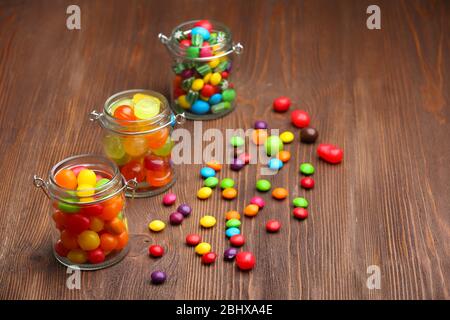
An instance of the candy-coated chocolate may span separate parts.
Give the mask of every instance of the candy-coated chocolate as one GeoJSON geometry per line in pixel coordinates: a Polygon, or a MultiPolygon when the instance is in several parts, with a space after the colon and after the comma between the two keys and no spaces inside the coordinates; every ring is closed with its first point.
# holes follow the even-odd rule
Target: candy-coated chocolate
{"type": "Polygon", "coordinates": [[[305,198],[301,197],[296,197],[298,198],[294,198],[292,202],[294,207],[298,207],[307,208],[308,206],[308,202],[305,198]]]}
{"type": "Polygon", "coordinates": [[[279,112],[285,112],[290,109],[289,108],[291,104],[291,100],[287,97],[282,96],[277,98],[273,101],[273,107],[274,111],[279,112]]]}
{"type": "Polygon", "coordinates": [[[198,198],[203,200],[209,198],[212,194],[212,189],[209,187],[203,187],[198,190],[197,195],[198,198]]]}
{"type": "Polygon", "coordinates": [[[211,264],[215,262],[217,257],[216,253],[212,252],[207,252],[209,253],[204,254],[201,259],[203,264],[211,264]]]}
{"type": "Polygon", "coordinates": [[[184,215],[182,213],[178,212],[174,212],[170,214],[169,217],[170,224],[175,225],[179,225],[183,222],[184,218],[184,215]]]}
{"type": "Polygon", "coordinates": [[[227,228],[225,232],[226,236],[229,238],[234,237],[232,236],[237,235],[241,233],[240,229],[236,227],[230,227],[232,228],[227,228]]]}
{"type": "Polygon", "coordinates": [[[216,223],[216,218],[212,216],[208,215],[204,215],[200,220],[200,225],[205,228],[209,228],[213,227],[216,223]]]}
{"type": "Polygon", "coordinates": [[[271,158],[270,160],[269,158],[268,165],[269,169],[273,171],[277,171],[281,169],[283,167],[283,163],[280,159],[276,158],[271,158]]]}
{"type": "Polygon", "coordinates": [[[161,257],[164,255],[164,251],[165,252],[163,247],[159,245],[150,245],[148,251],[150,256],[155,257],[161,257]]]}
{"type": "Polygon", "coordinates": [[[179,205],[176,211],[180,213],[185,217],[189,216],[191,214],[192,210],[192,208],[187,204],[183,204],[179,205]]]}
{"type": "Polygon", "coordinates": [[[288,195],[288,190],[284,188],[278,187],[280,188],[277,188],[273,189],[272,194],[273,198],[280,200],[285,199],[288,195]]]}
{"type": "Polygon", "coordinates": [[[301,179],[300,183],[302,187],[302,188],[307,189],[312,189],[314,187],[315,183],[314,179],[311,177],[305,177],[301,179]]]}
{"type": "Polygon", "coordinates": [[[158,232],[162,231],[165,227],[166,226],[164,222],[160,220],[154,220],[150,222],[148,227],[149,227],[150,230],[154,232],[158,232]]]}
{"type": "Polygon", "coordinates": [[[287,144],[291,143],[294,139],[294,135],[293,133],[289,131],[285,131],[280,134],[280,139],[281,139],[283,143],[287,144]]]}
{"type": "Polygon", "coordinates": [[[268,180],[264,179],[261,179],[256,182],[256,188],[258,191],[265,192],[269,191],[271,188],[271,184],[268,180]]]}
{"type": "Polygon", "coordinates": [[[291,153],[290,152],[286,150],[283,150],[279,152],[276,157],[282,161],[284,163],[288,162],[289,161],[291,157],[291,153]]]}
{"type": "Polygon", "coordinates": [[[234,187],[235,183],[233,179],[229,178],[226,178],[222,179],[222,180],[220,185],[221,189],[231,188],[234,187]]]}
{"type": "Polygon", "coordinates": [[[267,122],[262,120],[257,120],[259,121],[255,121],[254,125],[254,129],[267,129],[268,127],[268,126],[267,122]]]}
{"type": "Polygon", "coordinates": [[[258,206],[261,210],[265,205],[265,202],[263,198],[258,196],[254,196],[250,201],[250,204],[254,204],[258,206]]]}
{"type": "Polygon", "coordinates": [[[211,168],[217,172],[221,170],[222,168],[222,164],[221,164],[216,160],[211,160],[206,163],[206,167],[207,166],[211,168]]]}
{"type": "Polygon", "coordinates": [[[235,259],[235,257],[239,251],[237,248],[233,247],[228,247],[224,252],[224,260],[227,261],[231,261],[235,259]]]}
{"type": "Polygon", "coordinates": [[[161,271],[158,270],[151,273],[151,282],[154,284],[161,284],[165,282],[167,278],[167,276],[165,272],[161,271]]]}
{"type": "Polygon", "coordinates": [[[173,205],[176,201],[176,194],[172,193],[168,193],[164,195],[162,201],[164,206],[169,206],[173,205]]]}
{"type": "Polygon", "coordinates": [[[215,170],[209,167],[202,167],[200,171],[200,175],[205,179],[210,177],[214,177],[216,174],[215,170]]]}
{"type": "Polygon", "coordinates": [[[300,172],[305,175],[310,175],[314,174],[315,170],[314,166],[310,163],[302,163],[300,166],[300,172]]]}
{"type": "Polygon", "coordinates": [[[200,255],[203,255],[211,251],[211,246],[210,244],[205,242],[202,242],[195,246],[195,252],[200,255]]]}
{"type": "Polygon", "coordinates": [[[234,188],[227,188],[222,191],[222,196],[224,199],[231,200],[237,197],[237,190],[234,188]]]}
{"type": "Polygon", "coordinates": [[[231,164],[230,165],[230,169],[234,171],[239,171],[245,166],[245,162],[242,159],[238,158],[234,158],[231,164]]]}
{"type": "Polygon", "coordinates": [[[239,252],[236,256],[235,260],[236,262],[237,267],[241,270],[246,271],[253,269],[256,263],[256,259],[254,255],[252,253],[248,252],[239,252]]]}
{"type": "Polygon", "coordinates": [[[186,236],[186,244],[190,246],[195,246],[199,244],[201,240],[201,237],[199,235],[195,234],[190,234],[186,236]]]}
{"type": "Polygon", "coordinates": [[[236,227],[234,228],[239,228],[241,225],[241,221],[239,219],[233,218],[235,219],[229,219],[226,223],[226,227],[229,228],[236,227]]]}
{"type": "Polygon", "coordinates": [[[294,110],[291,114],[291,121],[293,125],[299,128],[303,128],[309,126],[310,121],[310,117],[308,113],[306,111],[300,110],[294,110]]]}
{"type": "Polygon", "coordinates": [[[271,233],[277,232],[279,231],[281,227],[281,223],[277,220],[273,219],[269,220],[268,220],[266,224],[266,230],[271,233]]]}
{"type": "Polygon", "coordinates": [[[241,218],[239,212],[234,210],[230,210],[232,211],[229,211],[225,214],[226,220],[235,219],[239,220],[241,218]]]}
{"type": "Polygon", "coordinates": [[[276,136],[269,136],[265,142],[265,148],[267,155],[271,156],[273,155],[274,156],[279,152],[283,150],[284,146],[284,145],[280,137],[276,136]]]}
{"type": "Polygon", "coordinates": [[[302,220],[307,218],[308,217],[308,213],[307,209],[300,207],[296,207],[298,208],[294,208],[293,213],[294,217],[295,217],[302,220]]]}
{"type": "Polygon", "coordinates": [[[240,247],[244,245],[245,243],[245,237],[241,234],[235,234],[237,235],[233,235],[229,240],[231,245],[235,247],[240,247]]]}
{"type": "Polygon", "coordinates": [[[317,140],[318,136],[319,135],[317,130],[315,128],[311,127],[305,127],[301,129],[300,134],[300,141],[303,143],[313,143],[317,140]]]}

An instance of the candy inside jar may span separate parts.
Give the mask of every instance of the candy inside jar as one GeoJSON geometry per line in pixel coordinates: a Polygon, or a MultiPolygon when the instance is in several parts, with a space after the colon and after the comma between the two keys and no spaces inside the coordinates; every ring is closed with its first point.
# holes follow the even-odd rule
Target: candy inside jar
{"type": "Polygon", "coordinates": [[[176,120],[182,119],[181,115],[175,120],[166,100],[161,94],[147,90],[129,90],[117,94],[109,98],[106,103],[102,114],[92,113],[92,120],[98,120],[105,131],[102,142],[105,154],[118,165],[121,173],[127,179],[135,179],[138,184],[133,196],[144,197],[158,194],[169,188],[175,182],[175,177],[171,157],[171,153],[174,143],[171,137],[172,128],[176,120]]]}
{"type": "Polygon", "coordinates": [[[227,27],[220,23],[208,20],[197,20],[184,23],[175,28],[169,39],[160,33],[160,39],[167,47],[173,58],[172,70],[174,74],[171,93],[172,101],[171,105],[176,113],[185,113],[186,117],[190,119],[204,120],[217,118],[226,115],[234,109],[237,94],[235,85],[232,79],[233,68],[232,53],[240,54],[243,48],[241,44],[233,45],[231,33],[227,27]]]}
{"type": "Polygon", "coordinates": [[[129,233],[127,220],[125,216],[125,188],[134,186],[134,181],[126,182],[113,162],[104,157],[91,155],[82,155],[65,159],[52,168],[47,182],[35,177],[35,185],[44,189],[52,204],[52,219],[54,223],[53,251],[56,259],[66,266],[76,266],[83,270],[94,270],[104,268],[119,262],[128,252],[129,233]]]}

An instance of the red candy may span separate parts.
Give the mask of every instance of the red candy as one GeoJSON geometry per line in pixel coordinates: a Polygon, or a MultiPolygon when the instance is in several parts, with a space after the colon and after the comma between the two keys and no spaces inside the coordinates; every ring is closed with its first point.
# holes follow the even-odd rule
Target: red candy
{"type": "Polygon", "coordinates": [[[215,87],[209,84],[205,84],[202,89],[201,92],[201,96],[206,97],[211,97],[215,92],[215,87]]]}
{"type": "Polygon", "coordinates": [[[67,222],[66,220],[67,230],[72,234],[78,234],[90,228],[90,222],[89,218],[79,214],[69,214],[71,215],[67,215],[67,222]]]}
{"type": "Polygon", "coordinates": [[[281,227],[281,223],[278,220],[272,219],[266,223],[266,229],[267,231],[272,233],[277,232],[279,231],[281,227]]]}
{"type": "Polygon", "coordinates": [[[88,216],[98,216],[102,214],[103,210],[103,206],[99,204],[94,204],[82,208],[82,213],[88,216]]]}
{"type": "Polygon", "coordinates": [[[131,121],[136,120],[136,118],[134,114],[134,110],[129,106],[125,105],[121,106],[120,106],[115,109],[114,114],[113,116],[118,119],[123,120],[131,121]]]}
{"type": "Polygon", "coordinates": [[[127,180],[136,179],[138,183],[144,181],[146,176],[143,165],[139,162],[135,160],[133,160],[128,163],[122,167],[120,171],[125,178],[127,180]]]}
{"type": "Polygon", "coordinates": [[[207,252],[209,253],[204,254],[201,259],[204,264],[210,264],[214,263],[217,257],[216,253],[212,252],[207,252]]]}
{"type": "Polygon", "coordinates": [[[293,210],[293,215],[297,218],[302,220],[307,218],[308,216],[308,211],[306,209],[301,207],[298,207],[293,210]]]}
{"type": "Polygon", "coordinates": [[[151,245],[148,250],[149,254],[150,255],[154,257],[159,257],[163,256],[164,252],[164,248],[162,246],[158,245],[151,245]]]}
{"type": "Polygon", "coordinates": [[[291,100],[289,98],[285,97],[277,97],[273,102],[273,107],[274,111],[279,112],[286,112],[289,108],[291,104],[291,100]]]}
{"type": "Polygon", "coordinates": [[[236,247],[240,247],[244,245],[245,243],[245,239],[243,235],[239,234],[235,235],[230,238],[230,242],[232,246],[236,247]]]}
{"type": "Polygon", "coordinates": [[[320,158],[329,163],[333,164],[337,164],[341,162],[343,158],[343,150],[334,145],[330,144],[320,144],[317,149],[317,153],[320,158]]]}
{"type": "Polygon", "coordinates": [[[62,257],[66,257],[68,253],[70,250],[64,247],[64,246],[61,240],[58,240],[55,245],[54,247],[55,251],[58,255],[62,257]]]}
{"type": "Polygon", "coordinates": [[[190,48],[191,42],[189,39],[184,39],[182,40],[181,40],[179,44],[182,49],[187,49],[189,46],[190,48]]]}
{"type": "Polygon", "coordinates": [[[210,32],[212,31],[213,27],[210,21],[208,20],[201,20],[197,22],[194,25],[194,27],[202,27],[209,31],[210,32]]]}
{"type": "Polygon", "coordinates": [[[201,239],[202,238],[198,235],[194,234],[189,234],[186,238],[186,244],[190,246],[195,246],[200,243],[201,239]]]}
{"type": "Polygon", "coordinates": [[[88,252],[88,253],[87,257],[89,262],[95,264],[103,262],[105,259],[105,255],[102,249],[98,248],[96,249],[88,252]]]}
{"type": "Polygon", "coordinates": [[[253,269],[256,263],[256,260],[253,254],[249,252],[239,252],[236,256],[235,260],[238,268],[245,271],[253,269]]]}
{"type": "Polygon", "coordinates": [[[303,128],[308,126],[310,122],[310,118],[309,114],[305,111],[301,110],[294,110],[291,114],[291,121],[294,125],[295,126],[299,128],[303,128]]]}
{"type": "Polygon", "coordinates": [[[312,189],[314,187],[315,183],[314,179],[310,177],[303,177],[300,182],[301,186],[305,189],[312,189]]]}

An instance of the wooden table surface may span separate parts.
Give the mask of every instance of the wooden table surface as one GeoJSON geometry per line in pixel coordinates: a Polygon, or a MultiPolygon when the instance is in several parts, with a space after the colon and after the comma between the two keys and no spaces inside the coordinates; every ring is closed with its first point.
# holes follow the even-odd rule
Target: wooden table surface
{"type": "MultiPolygon", "coordinates": [[[[118,1],[42,1],[0,0],[0,109],[1,139],[0,170],[0,299],[407,299],[450,299],[450,129],[449,125],[450,61],[450,3],[446,1],[375,1],[381,8],[382,30],[368,30],[366,8],[374,1],[118,1]],[[220,177],[231,176],[237,180],[238,198],[230,202],[223,201],[217,191],[209,201],[200,202],[194,195],[203,182],[198,176],[199,164],[178,166],[179,179],[172,189],[181,201],[191,203],[194,214],[179,227],[168,226],[161,234],[151,234],[146,226],[154,218],[166,219],[172,209],[160,206],[161,197],[129,201],[127,211],[131,232],[132,251],[120,264],[102,271],[82,273],[81,290],[66,289],[67,270],[51,256],[51,231],[53,227],[48,200],[32,184],[33,174],[45,176],[52,165],[68,156],[90,152],[101,153],[101,129],[88,121],[88,113],[115,92],[133,88],[150,88],[168,95],[171,76],[169,55],[157,39],[158,32],[169,33],[178,23],[197,18],[209,18],[224,22],[232,29],[234,38],[246,46],[234,78],[238,93],[238,108],[226,118],[202,123],[204,128],[250,128],[254,120],[267,119],[271,128],[299,131],[291,127],[288,114],[273,114],[271,100],[280,95],[290,96],[295,107],[307,110],[320,133],[320,142],[332,142],[345,150],[345,162],[335,167],[316,159],[315,146],[300,144],[297,139],[287,147],[294,157],[279,174],[270,178],[274,185],[288,187],[291,196],[304,195],[310,200],[310,217],[302,222],[292,218],[290,201],[276,202],[266,195],[267,206],[255,219],[243,218],[243,232],[247,238],[246,248],[257,256],[257,267],[250,273],[239,272],[233,264],[220,260],[212,267],[203,266],[191,248],[184,246],[185,234],[199,231],[220,255],[228,244],[224,234],[224,213],[232,208],[242,211],[254,193],[260,165],[249,166],[237,174],[225,168],[220,177]],[[304,192],[299,186],[298,164],[309,160],[316,165],[315,190],[304,192]],[[66,8],[74,2],[81,7],[81,31],[66,29],[66,8]],[[380,266],[381,289],[369,290],[366,285],[370,265],[380,266]],[[156,269],[166,270],[170,279],[161,287],[149,284],[150,272],[156,269]],[[149,243],[161,243],[168,253],[160,260],[150,259],[146,253],[149,243]],[[218,226],[210,230],[199,230],[198,220],[205,213],[218,217],[218,226]],[[283,225],[280,234],[267,234],[263,228],[268,218],[279,218],[283,225]]],[[[194,122],[187,122],[184,127],[192,131],[194,122]]]]}

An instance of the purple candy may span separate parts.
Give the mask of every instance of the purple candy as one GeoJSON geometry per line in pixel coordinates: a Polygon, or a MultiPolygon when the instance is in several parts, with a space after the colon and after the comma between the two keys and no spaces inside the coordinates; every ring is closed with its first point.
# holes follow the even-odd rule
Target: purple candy
{"type": "Polygon", "coordinates": [[[254,204],[257,205],[260,209],[264,207],[265,205],[265,201],[263,200],[264,199],[258,196],[253,197],[250,201],[250,204],[254,204]]]}
{"type": "Polygon", "coordinates": [[[182,223],[184,218],[184,215],[179,212],[174,212],[170,214],[169,219],[170,223],[173,225],[178,225],[182,223]]]}
{"type": "Polygon", "coordinates": [[[176,195],[173,193],[167,193],[167,194],[163,196],[163,203],[165,206],[169,206],[174,204],[176,201],[176,195]]]}
{"type": "Polygon", "coordinates": [[[177,211],[178,212],[180,213],[185,217],[191,214],[192,209],[191,208],[188,204],[182,204],[178,206],[177,211]]]}
{"type": "Polygon", "coordinates": [[[255,121],[254,125],[254,129],[267,129],[268,127],[268,126],[267,122],[260,120],[256,121],[255,121]]]}
{"type": "Polygon", "coordinates": [[[180,74],[183,79],[186,79],[191,77],[194,76],[195,72],[193,69],[186,69],[182,71],[181,74],[180,74]]]}
{"type": "Polygon", "coordinates": [[[151,280],[153,284],[160,284],[166,281],[167,276],[165,272],[161,271],[155,271],[151,273],[151,280]]]}
{"type": "Polygon", "coordinates": [[[224,260],[228,261],[232,261],[234,259],[238,252],[238,249],[233,247],[229,247],[231,248],[227,248],[224,252],[224,260]]]}
{"type": "Polygon", "coordinates": [[[230,165],[230,169],[234,171],[238,171],[242,169],[245,165],[245,162],[242,160],[238,158],[234,158],[232,163],[230,165]]]}

